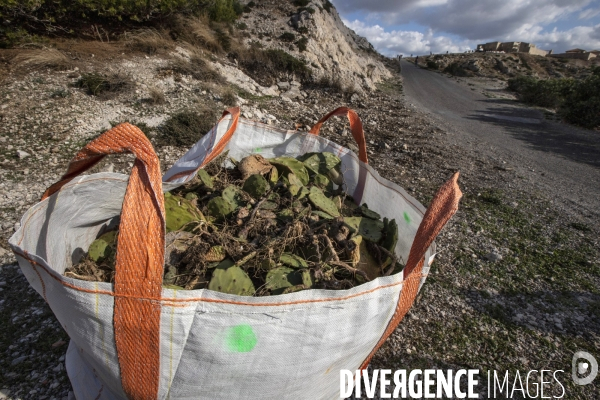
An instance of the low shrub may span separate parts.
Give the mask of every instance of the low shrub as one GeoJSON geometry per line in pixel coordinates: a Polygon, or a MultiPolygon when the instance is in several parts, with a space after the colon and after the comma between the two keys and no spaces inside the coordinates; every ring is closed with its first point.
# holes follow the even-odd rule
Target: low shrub
{"type": "Polygon", "coordinates": [[[30,37],[32,32],[45,35],[49,33],[60,34],[79,33],[74,31],[90,24],[102,24],[106,23],[114,30],[115,26],[120,24],[124,27],[130,27],[132,23],[169,18],[177,14],[189,16],[207,15],[212,22],[232,23],[243,13],[244,7],[236,0],[79,0],[75,1],[67,0],[0,0],[0,18],[3,23],[0,27],[0,45],[4,47],[12,46],[30,37]]]}
{"type": "Polygon", "coordinates": [[[267,57],[276,69],[287,72],[292,73],[302,78],[309,78],[311,75],[311,71],[307,67],[305,62],[296,58],[288,53],[282,50],[278,49],[270,49],[265,51],[267,57]]]}
{"type": "Polygon", "coordinates": [[[517,93],[520,100],[529,104],[557,109],[560,116],[570,123],[592,129],[600,127],[600,67],[592,71],[592,75],[584,79],[578,80],[567,78],[541,80],[531,77],[522,76],[509,79],[507,88],[517,93]]]}
{"type": "Polygon", "coordinates": [[[346,90],[339,76],[322,75],[320,78],[313,82],[314,86],[332,91],[338,93],[342,93],[346,90]]]}
{"type": "Polygon", "coordinates": [[[110,95],[130,89],[133,85],[133,83],[129,77],[121,74],[112,74],[106,75],[95,73],[84,73],[75,84],[76,87],[87,89],[88,94],[96,96],[110,97],[110,95]]]}
{"type": "Polygon", "coordinates": [[[443,72],[448,73],[454,76],[463,77],[467,77],[472,75],[469,71],[462,67],[459,62],[453,62],[444,69],[443,72]]]}
{"type": "Polygon", "coordinates": [[[296,38],[295,34],[294,34],[290,32],[284,32],[283,34],[279,36],[279,39],[286,42],[293,42],[296,38]]]}
{"type": "Polygon", "coordinates": [[[297,46],[299,51],[302,52],[307,50],[308,39],[305,37],[301,37],[296,43],[297,46]]]}
{"type": "Polygon", "coordinates": [[[214,29],[217,42],[222,49],[226,52],[230,51],[232,46],[232,42],[231,38],[222,28],[218,27],[214,29]]]}
{"type": "Polygon", "coordinates": [[[225,88],[227,89],[224,89],[221,95],[221,101],[227,106],[233,106],[237,105],[237,97],[234,91],[230,88],[225,88]]]}
{"type": "Polygon", "coordinates": [[[542,107],[557,108],[563,104],[564,96],[574,82],[572,79],[555,79],[541,80],[527,76],[520,76],[518,77],[509,79],[508,84],[508,89],[518,93],[520,100],[526,103],[537,105],[542,107]]]}
{"type": "Polygon", "coordinates": [[[317,11],[314,8],[310,7],[301,7],[297,9],[297,12],[300,13],[303,11],[306,11],[311,14],[313,14],[317,11]]]}
{"type": "Polygon", "coordinates": [[[207,107],[203,108],[190,110],[184,110],[172,115],[163,125],[158,128],[158,133],[156,138],[157,145],[162,146],[190,147],[208,132],[212,129],[218,118],[218,114],[215,107],[207,107]]]}
{"type": "Polygon", "coordinates": [[[323,9],[324,9],[328,12],[330,12],[333,7],[333,4],[328,0],[324,0],[323,3],[323,9]]]}
{"type": "Polygon", "coordinates": [[[596,128],[600,128],[600,68],[597,73],[581,81],[577,81],[567,92],[563,103],[559,110],[560,115],[568,122],[588,128],[592,129],[596,128]]]}
{"type": "Polygon", "coordinates": [[[434,70],[435,70],[439,69],[438,65],[435,61],[431,60],[427,60],[426,64],[427,68],[434,70]]]}
{"type": "Polygon", "coordinates": [[[231,55],[238,60],[239,66],[249,75],[263,85],[269,86],[275,83],[279,75],[284,74],[292,74],[304,81],[308,80],[311,76],[312,72],[307,66],[305,62],[280,49],[272,49],[264,50],[257,47],[259,46],[253,46],[249,49],[240,49],[231,55]]]}
{"type": "Polygon", "coordinates": [[[208,7],[208,14],[211,20],[217,22],[223,22],[230,23],[235,21],[239,15],[243,14],[243,6],[236,0],[213,0],[212,4],[208,7]]]}
{"type": "Polygon", "coordinates": [[[192,56],[189,61],[182,59],[176,59],[166,68],[183,75],[191,76],[195,79],[208,82],[222,83],[225,81],[220,74],[216,71],[203,59],[198,56],[192,56]]]}

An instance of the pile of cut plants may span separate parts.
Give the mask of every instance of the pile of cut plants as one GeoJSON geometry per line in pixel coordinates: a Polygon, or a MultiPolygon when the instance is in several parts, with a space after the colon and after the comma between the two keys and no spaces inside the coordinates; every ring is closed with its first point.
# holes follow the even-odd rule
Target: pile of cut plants
{"type": "MultiPolygon", "coordinates": [[[[365,204],[358,206],[343,190],[344,185],[340,159],[331,152],[305,154],[297,158],[283,156],[269,159],[255,154],[238,161],[224,154],[212,161],[184,186],[165,194],[166,228],[165,270],[163,284],[166,288],[191,290],[203,288],[236,295],[257,296],[277,295],[309,289],[348,289],[380,277],[399,272],[403,267],[396,259],[394,251],[398,238],[397,221],[383,218],[365,204]]],[[[65,276],[91,281],[112,282],[115,274],[115,257],[119,233],[117,229],[103,233],[90,245],[88,252],[81,261],[66,270],[65,276]]]]}

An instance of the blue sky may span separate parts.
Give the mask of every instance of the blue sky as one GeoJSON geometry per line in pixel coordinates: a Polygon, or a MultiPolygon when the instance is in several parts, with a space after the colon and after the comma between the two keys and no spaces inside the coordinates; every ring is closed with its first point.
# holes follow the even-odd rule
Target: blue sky
{"type": "Polygon", "coordinates": [[[391,0],[332,0],[345,23],[358,34],[367,38],[381,53],[390,56],[399,54],[403,55],[454,52],[462,52],[475,49],[477,44],[492,41],[520,41],[534,43],[540,49],[553,50],[556,54],[575,47],[590,50],[600,50],[600,0],[391,0]]]}

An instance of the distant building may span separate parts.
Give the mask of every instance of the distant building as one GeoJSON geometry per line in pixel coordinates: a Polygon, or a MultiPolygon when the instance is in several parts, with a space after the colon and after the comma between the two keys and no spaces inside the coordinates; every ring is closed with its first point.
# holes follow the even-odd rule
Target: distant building
{"type": "Polygon", "coordinates": [[[568,50],[564,53],[548,55],[551,57],[557,58],[574,59],[589,60],[595,58],[600,55],[600,51],[596,50],[588,52],[588,51],[581,49],[578,48],[574,49],[568,50]]]}
{"type": "Polygon", "coordinates": [[[535,44],[528,43],[524,42],[488,42],[490,43],[481,44],[477,45],[477,51],[490,52],[518,53],[525,53],[543,56],[545,56],[552,53],[552,50],[549,51],[536,48],[535,44]]]}

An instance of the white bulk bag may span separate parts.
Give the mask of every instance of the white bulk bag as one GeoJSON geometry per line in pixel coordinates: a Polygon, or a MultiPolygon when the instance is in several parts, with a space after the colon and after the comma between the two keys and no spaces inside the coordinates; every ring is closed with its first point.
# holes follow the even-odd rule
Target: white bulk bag
{"type": "Polygon", "coordinates": [[[30,208],[21,219],[21,227],[9,240],[22,270],[32,287],[43,296],[71,339],[66,358],[66,367],[77,399],[330,399],[339,398],[340,369],[354,370],[363,368],[410,308],[421,284],[425,279],[434,254],[433,239],[456,210],[461,193],[456,183],[457,174],[440,189],[426,214],[423,206],[397,185],[381,177],[368,165],[364,135],[358,115],[345,107],[326,115],[309,133],[284,130],[241,118],[238,107],[226,111],[219,123],[184,155],[161,179],[159,163],[151,144],[139,129],[129,124],[119,125],[94,140],[76,155],[62,180],[48,189],[42,201],[30,208]],[[192,178],[198,169],[226,149],[238,160],[252,153],[269,157],[285,155],[294,157],[309,152],[329,151],[341,157],[346,192],[379,213],[398,222],[399,238],[395,254],[407,265],[402,273],[382,277],[348,290],[309,290],[269,297],[244,297],[207,290],[175,290],[162,288],[165,237],[163,190],[170,190],[192,178]],[[101,230],[114,223],[120,214],[115,284],[77,280],[63,276],[65,269],[78,261],[101,230]],[[332,115],[348,115],[360,155],[317,135],[322,123],[332,115]],[[76,177],[108,154],[129,151],[137,157],[130,176],[108,172],[76,177]]]}

